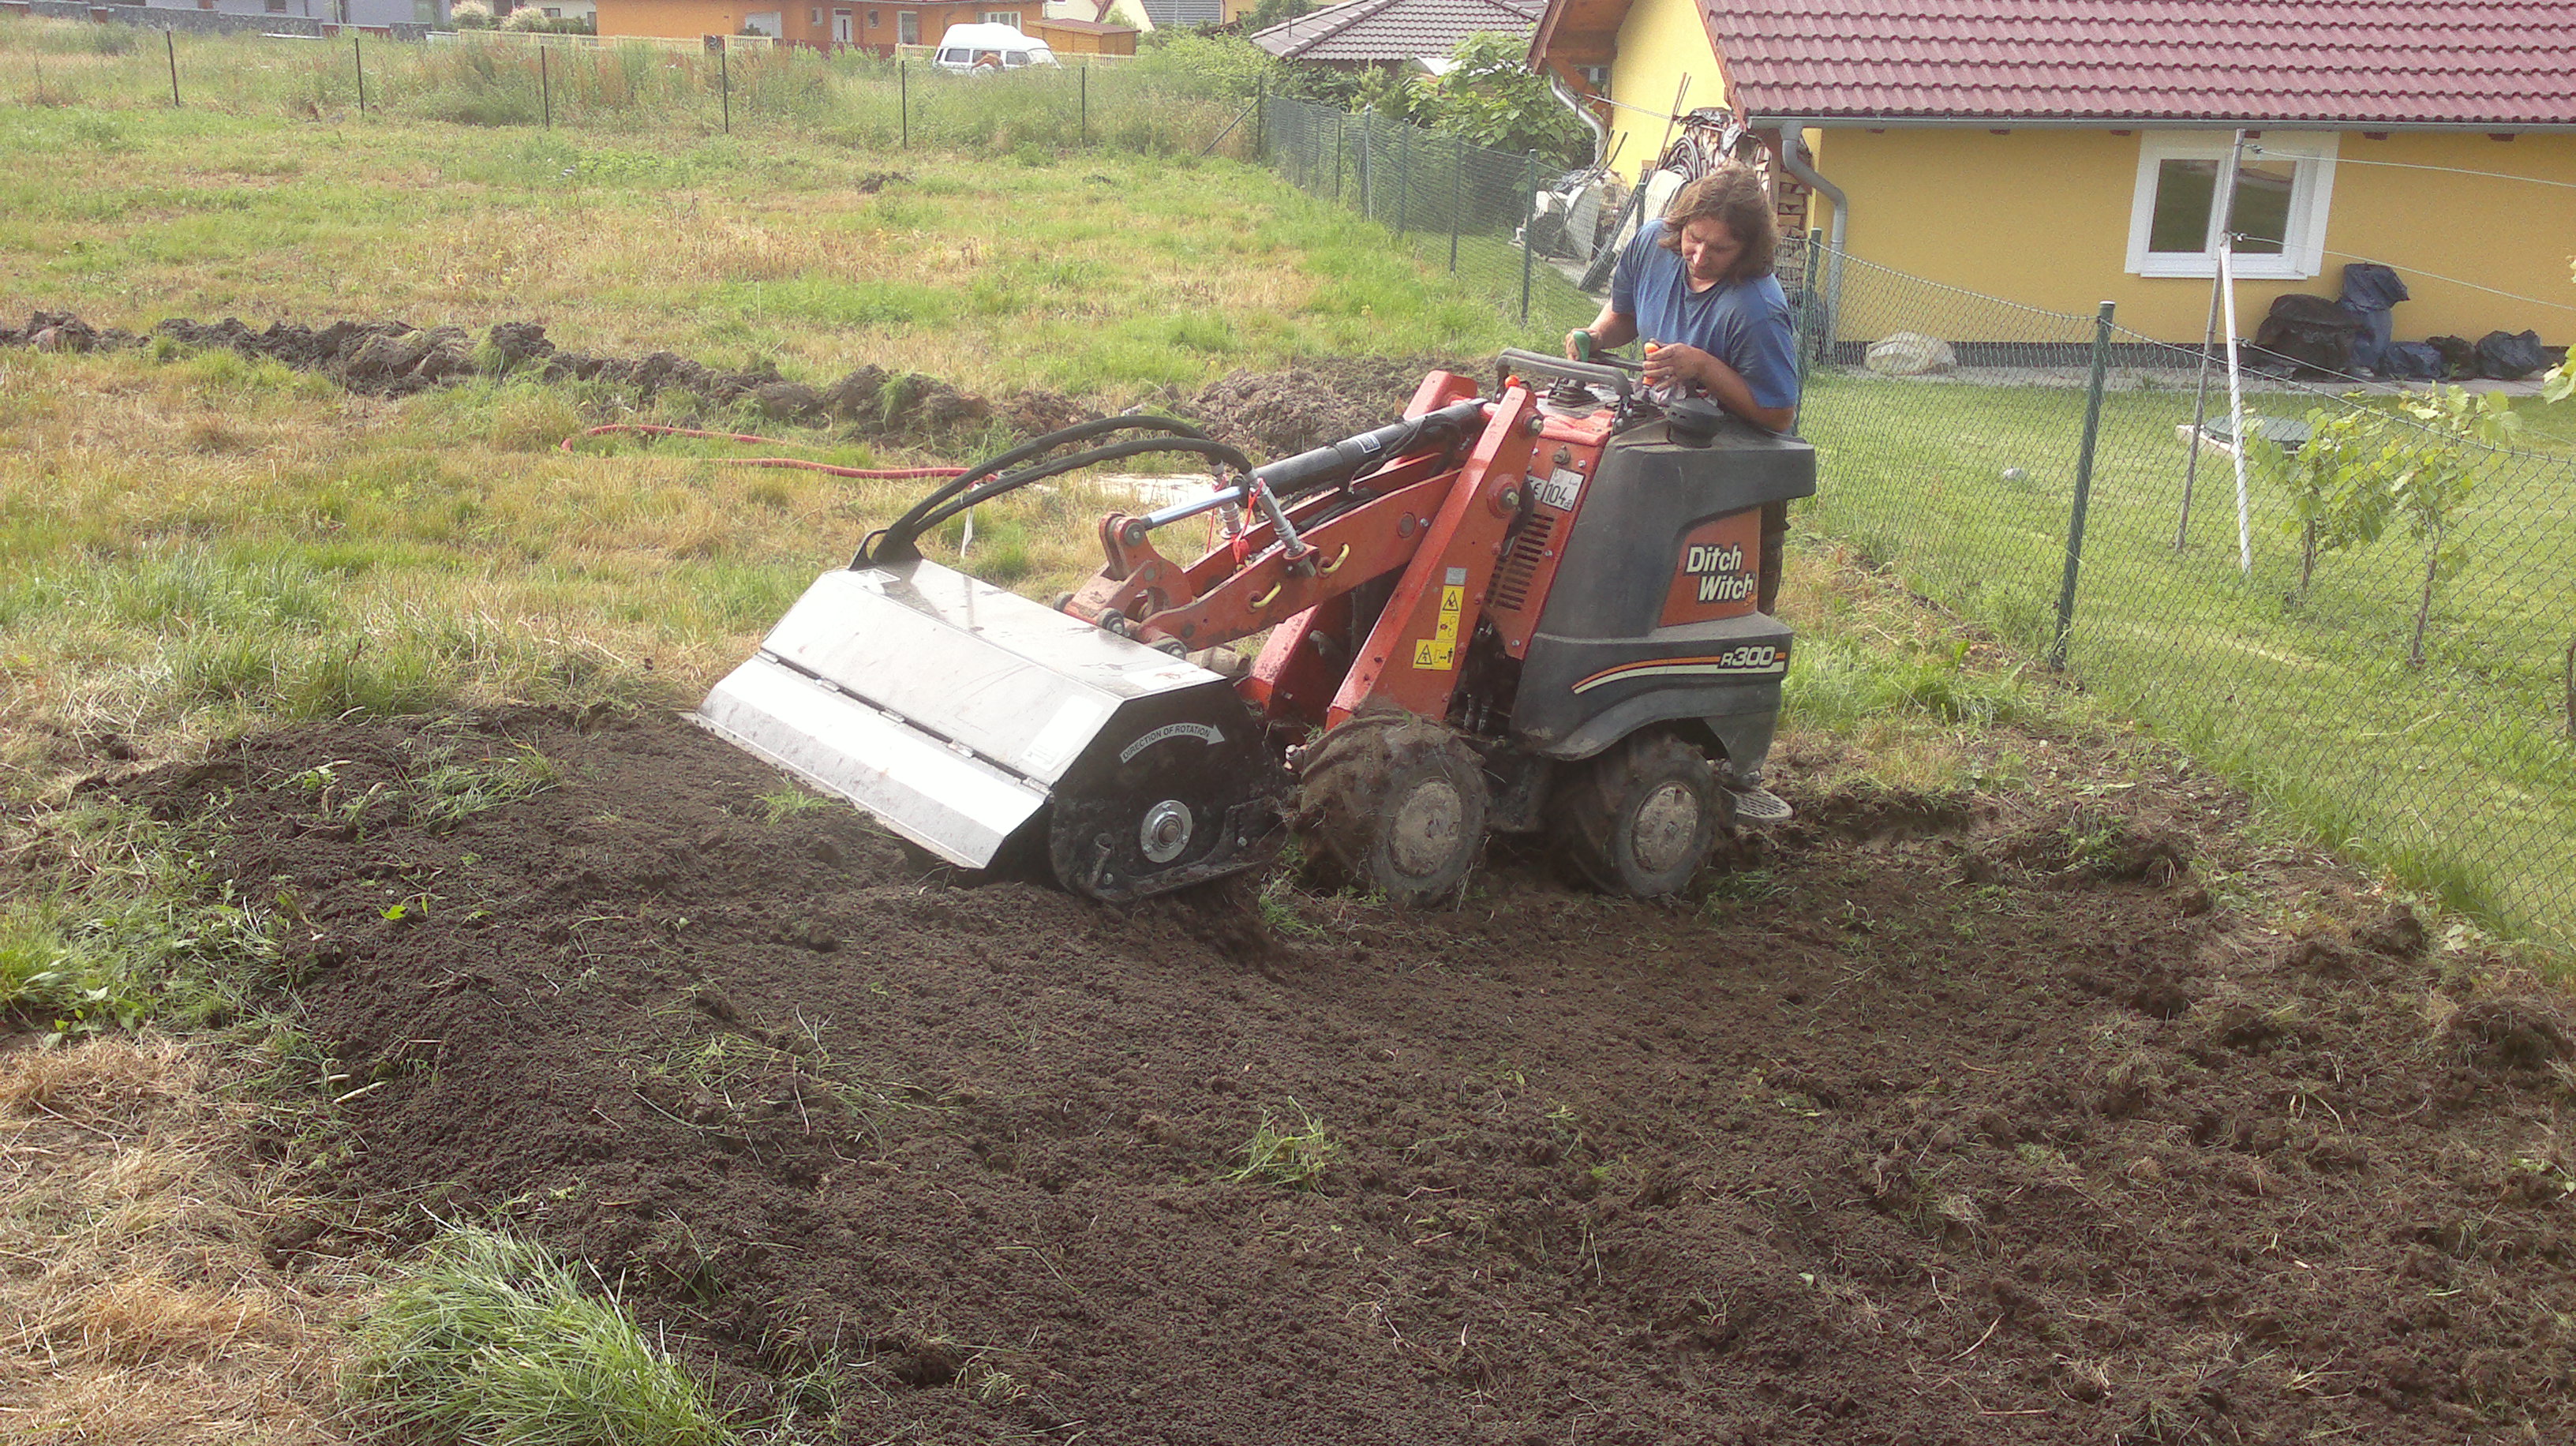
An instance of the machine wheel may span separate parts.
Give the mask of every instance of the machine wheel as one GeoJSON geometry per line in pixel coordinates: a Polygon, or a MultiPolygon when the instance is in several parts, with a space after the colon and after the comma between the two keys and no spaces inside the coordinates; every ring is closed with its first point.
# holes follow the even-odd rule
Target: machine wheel
{"type": "Polygon", "coordinates": [[[1444,726],[1405,712],[1375,712],[1351,718],[1312,747],[1303,758],[1296,828],[1309,857],[1335,866],[1349,881],[1381,893],[1398,908],[1429,908],[1455,892],[1482,852],[1489,798],[1478,756],[1444,726]]]}
{"type": "Polygon", "coordinates": [[[1561,848],[1583,874],[1603,890],[1644,898],[1668,897],[1685,890],[1706,864],[1718,832],[1733,825],[1731,800],[1704,754],[1668,732],[1635,733],[1596,757],[1572,768],[1559,784],[1552,799],[1553,831],[1561,848]]]}

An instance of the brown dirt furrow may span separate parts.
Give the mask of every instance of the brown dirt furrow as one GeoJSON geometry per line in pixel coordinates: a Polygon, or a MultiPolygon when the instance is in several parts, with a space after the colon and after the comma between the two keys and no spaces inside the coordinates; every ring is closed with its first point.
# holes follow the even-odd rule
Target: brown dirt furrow
{"type": "Polygon", "coordinates": [[[2557,999],[2494,989],[2428,958],[2411,919],[2365,913],[2347,881],[2296,940],[2211,900],[2191,863],[2227,841],[2240,806],[2195,783],[2112,807],[2068,793],[2009,801],[1800,794],[1804,822],[1757,846],[1695,911],[1613,902],[1561,883],[1538,857],[1498,850],[1463,909],[1421,916],[1238,885],[1112,911],[1030,882],[957,880],[835,805],[773,815],[776,776],[680,723],[513,711],[441,724],[330,727],[261,738],[117,786],[165,815],[219,818],[222,868],[247,898],[286,900],[303,1015],[364,1093],[344,1105],[350,1192],[508,1224],[594,1265],[750,1418],[790,1411],[833,1440],[1091,1439],[1124,1443],[1956,1442],[2559,1440],[2570,1433],[2569,1016],[2557,999]],[[562,765],[564,786],[442,826],[414,813],[426,771],[524,745],[562,765]],[[1313,1190],[1232,1177],[1259,1128],[1297,1134],[1313,1121],[1335,1144],[1313,1190]]]}

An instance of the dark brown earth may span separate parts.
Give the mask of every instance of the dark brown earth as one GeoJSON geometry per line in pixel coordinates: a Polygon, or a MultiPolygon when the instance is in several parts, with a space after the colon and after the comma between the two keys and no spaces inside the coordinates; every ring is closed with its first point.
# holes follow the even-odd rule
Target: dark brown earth
{"type": "MultiPolygon", "coordinates": [[[[863,363],[826,388],[787,380],[766,360],[744,370],[725,370],[666,351],[624,358],[558,349],[540,322],[506,321],[489,326],[479,339],[463,326],[418,327],[401,320],[336,321],[318,328],[279,320],[257,329],[234,317],[211,323],[172,317],[153,326],[150,335],[196,349],[224,349],[329,376],[352,392],[396,398],[496,373],[592,385],[594,409],[606,415],[671,393],[711,407],[748,407],[776,422],[833,429],[849,438],[931,444],[956,440],[996,424],[1026,438],[1098,418],[1102,412],[1062,394],[1029,388],[995,399],[965,392],[937,378],[863,363]]],[[[1154,406],[1206,425],[1211,435],[1263,457],[1286,456],[1372,429],[1398,416],[1426,372],[1438,365],[1473,373],[1475,363],[1427,358],[1351,358],[1322,361],[1280,372],[1236,371],[1192,396],[1171,387],[1154,406]]],[[[139,348],[151,338],[119,328],[97,328],[73,313],[37,311],[22,328],[0,325],[0,345],[77,352],[139,348]]]]}
{"type": "MultiPolygon", "coordinates": [[[[2567,1441],[2573,1431],[2569,1016],[2559,998],[2507,985],[2325,865],[2241,844],[2242,804],[2199,776],[2067,740],[1996,734],[2046,767],[2031,792],[1945,797],[1812,785],[1836,759],[1792,748],[1777,773],[1802,812],[1687,909],[1613,901],[1563,884],[1540,857],[1496,853],[1457,910],[1410,916],[1272,881],[1110,910],[1024,880],[969,885],[834,805],[781,811],[781,780],[676,720],[518,711],[433,723],[328,727],[251,740],[114,786],[164,816],[215,824],[219,874],[289,916],[294,1011],[337,1064],[322,1179],[380,1225],[491,1219],[587,1262],[750,1422],[787,1420],[845,1442],[1891,1443],[2567,1441]],[[427,816],[439,773],[526,748],[561,766],[561,786],[446,823],[427,816]],[[1314,1129],[1310,1189],[1245,1167],[1254,1139],[1314,1129]]],[[[281,1258],[321,1266],[361,1240],[308,1224],[272,1242],[281,1258]]]]}

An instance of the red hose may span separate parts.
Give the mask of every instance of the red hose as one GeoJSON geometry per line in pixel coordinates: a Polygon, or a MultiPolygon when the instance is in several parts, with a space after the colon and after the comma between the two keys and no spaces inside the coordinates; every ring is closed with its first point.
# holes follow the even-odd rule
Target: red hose
{"type": "MultiPolygon", "coordinates": [[[[767,457],[743,459],[704,459],[719,465],[739,465],[810,470],[837,476],[873,480],[899,480],[957,477],[968,469],[961,467],[938,467],[867,469],[843,467],[797,458],[767,457]]],[[[768,445],[795,445],[799,444],[759,436],[646,424],[606,424],[562,440],[560,450],[571,453],[576,438],[623,432],[651,435],[670,435],[768,445]]]]}

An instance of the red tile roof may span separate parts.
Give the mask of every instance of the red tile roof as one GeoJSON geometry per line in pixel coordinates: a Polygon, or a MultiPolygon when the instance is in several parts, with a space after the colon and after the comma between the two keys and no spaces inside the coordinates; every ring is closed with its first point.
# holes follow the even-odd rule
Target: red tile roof
{"type": "Polygon", "coordinates": [[[1699,0],[1740,105],[1753,117],[2192,121],[2493,125],[2576,124],[2576,4],[2566,0],[2486,0],[2482,3],[2385,0],[1699,0]]]}
{"type": "Polygon", "coordinates": [[[1282,58],[1323,62],[1380,62],[1447,56],[1464,37],[1478,32],[1528,33],[1539,18],[1544,0],[1347,0],[1265,29],[1247,37],[1256,45],[1282,58]]]}

